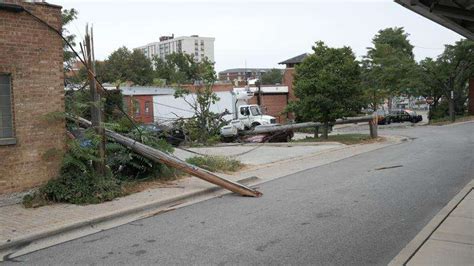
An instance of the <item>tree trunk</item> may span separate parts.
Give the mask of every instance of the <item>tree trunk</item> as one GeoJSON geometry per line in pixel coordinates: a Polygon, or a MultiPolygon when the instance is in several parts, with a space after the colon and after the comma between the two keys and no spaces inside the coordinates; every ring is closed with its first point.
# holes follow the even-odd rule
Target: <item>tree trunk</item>
{"type": "Polygon", "coordinates": [[[319,127],[315,127],[314,130],[314,138],[319,138],[319,127]]]}
{"type": "Polygon", "coordinates": [[[329,123],[330,122],[326,121],[324,123],[323,133],[322,137],[323,135],[323,139],[327,140],[328,139],[329,123]]]}
{"type": "Polygon", "coordinates": [[[450,96],[449,103],[449,114],[451,122],[455,122],[455,113],[454,98],[453,100],[450,96]]]}
{"type": "Polygon", "coordinates": [[[377,138],[378,136],[377,121],[375,120],[373,120],[369,122],[369,126],[370,134],[371,138],[377,138]]]}

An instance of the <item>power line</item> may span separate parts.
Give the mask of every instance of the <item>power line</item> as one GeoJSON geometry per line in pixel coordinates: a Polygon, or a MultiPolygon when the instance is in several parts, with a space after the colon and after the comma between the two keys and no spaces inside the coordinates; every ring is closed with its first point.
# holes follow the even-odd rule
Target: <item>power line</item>
{"type": "MultiPolygon", "coordinates": [[[[80,61],[89,73],[91,73],[96,83],[98,83],[102,90],[108,96],[110,96],[109,92],[102,86],[102,84],[97,78],[94,72],[91,71],[89,67],[85,62],[85,60],[81,57],[70,43],[62,34],[60,31],[49,24],[45,21],[35,15],[25,8],[21,6],[19,6],[21,9],[47,27],[58,35],[59,35],[80,61]]],[[[141,131],[131,117],[117,104],[115,104],[117,107],[127,118],[138,131],[141,137],[141,131]]]]}

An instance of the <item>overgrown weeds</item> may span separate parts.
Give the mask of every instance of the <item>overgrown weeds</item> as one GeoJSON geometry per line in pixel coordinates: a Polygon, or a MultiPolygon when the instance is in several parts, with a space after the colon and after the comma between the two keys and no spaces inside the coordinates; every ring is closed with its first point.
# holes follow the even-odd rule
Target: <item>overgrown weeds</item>
{"type": "Polygon", "coordinates": [[[365,143],[369,143],[378,139],[373,139],[367,134],[339,134],[337,135],[330,135],[329,134],[328,139],[321,138],[307,137],[304,139],[294,140],[294,142],[329,142],[327,141],[334,142],[338,142],[349,145],[356,144],[365,143]]]}
{"type": "MultiPolygon", "coordinates": [[[[36,207],[55,202],[62,202],[76,204],[94,204],[114,199],[125,194],[124,187],[127,183],[156,178],[162,178],[168,180],[175,178],[179,173],[174,169],[170,168],[163,164],[152,161],[136,153],[117,143],[110,141],[106,144],[107,156],[107,169],[106,174],[102,176],[97,173],[94,167],[94,162],[99,162],[98,151],[99,138],[89,129],[84,134],[68,142],[67,151],[63,157],[59,176],[39,188],[37,192],[24,197],[23,202],[25,207],[36,207]]],[[[128,136],[154,148],[171,153],[174,149],[163,140],[147,133],[140,134],[132,129],[128,136]]]]}
{"type": "Polygon", "coordinates": [[[213,172],[234,172],[242,168],[243,164],[238,160],[227,157],[221,156],[194,156],[185,160],[189,163],[213,172]]]}

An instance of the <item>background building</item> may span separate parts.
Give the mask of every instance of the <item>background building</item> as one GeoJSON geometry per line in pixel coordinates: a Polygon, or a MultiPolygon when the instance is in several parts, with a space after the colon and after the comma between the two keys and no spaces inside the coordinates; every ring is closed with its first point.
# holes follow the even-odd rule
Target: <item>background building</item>
{"type": "Polygon", "coordinates": [[[229,69],[222,71],[218,73],[218,77],[220,81],[227,81],[231,82],[238,81],[244,81],[248,79],[260,79],[263,74],[271,70],[271,68],[235,68],[233,69],[229,69]]]}
{"type": "Polygon", "coordinates": [[[160,42],[155,42],[136,48],[141,50],[150,60],[155,56],[164,59],[166,55],[174,53],[185,53],[193,56],[197,61],[201,61],[203,58],[207,57],[210,61],[214,62],[214,44],[215,38],[211,37],[201,37],[197,35],[186,36],[176,37],[175,39],[174,34],[170,36],[162,36],[159,38],[160,42]]]}

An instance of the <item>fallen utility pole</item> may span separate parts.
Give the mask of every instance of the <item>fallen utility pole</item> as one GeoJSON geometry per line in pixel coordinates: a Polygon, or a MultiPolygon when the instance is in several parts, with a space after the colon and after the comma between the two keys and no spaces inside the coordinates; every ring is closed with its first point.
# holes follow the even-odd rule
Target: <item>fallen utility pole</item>
{"type": "MultiPolygon", "coordinates": [[[[258,197],[264,195],[258,191],[243,185],[218,176],[213,173],[206,170],[190,164],[175,157],[165,152],[155,149],[135,140],[121,135],[111,130],[105,129],[105,134],[116,142],[125,146],[137,153],[153,161],[162,163],[197,177],[206,181],[224,188],[243,196],[258,197]]],[[[89,127],[92,125],[90,121],[80,117],[73,117],[67,116],[67,118],[84,126],[89,127]]]]}
{"type": "MultiPolygon", "coordinates": [[[[254,135],[266,133],[277,132],[288,130],[291,130],[303,128],[311,128],[324,126],[324,123],[316,122],[307,122],[303,123],[299,123],[283,125],[268,125],[256,127],[255,129],[238,132],[242,135],[254,135]]],[[[374,119],[374,116],[363,116],[365,117],[360,117],[341,119],[336,120],[332,125],[358,123],[367,122],[371,123],[374,119]]],[[[376,138],[377,137],[376,133],[372,136],[372,137],[376,138]]]]}

